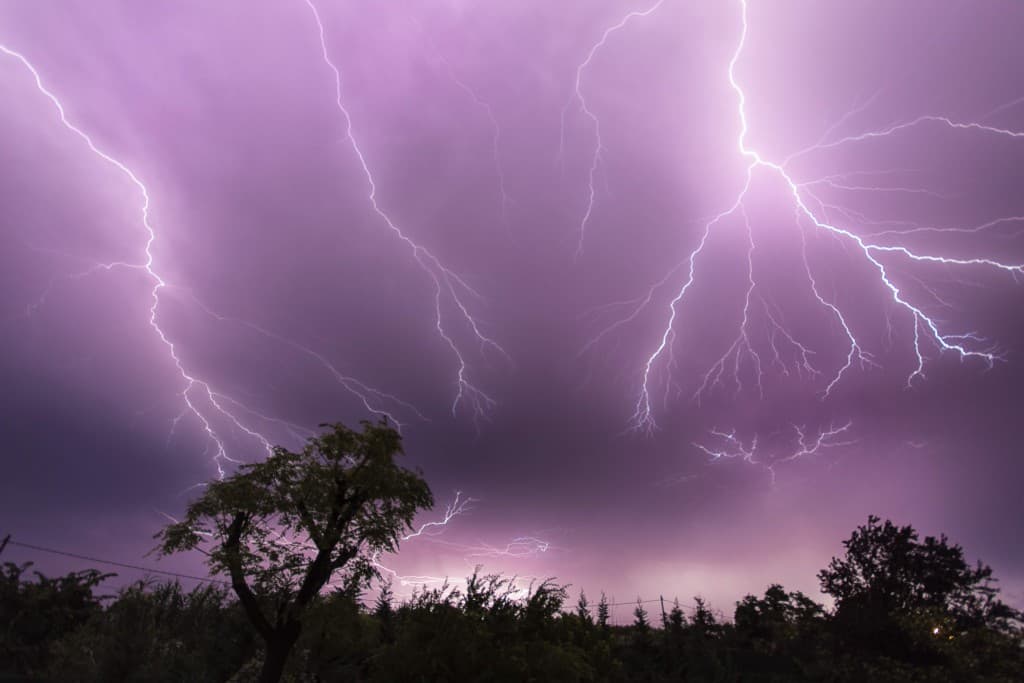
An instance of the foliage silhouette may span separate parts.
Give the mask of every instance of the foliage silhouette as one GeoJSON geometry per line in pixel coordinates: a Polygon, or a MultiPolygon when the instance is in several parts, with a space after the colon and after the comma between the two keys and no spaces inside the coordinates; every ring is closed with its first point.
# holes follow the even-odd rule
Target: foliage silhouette
{"type": "MultiPolygon", "coordinates": [[[[873,517],[846,542],[846,553],[819,574],[824,588],[833,592],[836,607],[828,609],[805,595],[772,583],[761,596],[748,595],[738,602],[731,620],[722,619],[699,598],[686,612],[675,600],[658,621],[650,619],[642,603],[636,604],[632,625],[612,625],[608,600],[602,594],[594,621],[584,596],[567,606],[567,588],[548,579],[524,589],[514,579],[475,572],[463,585],[420,588],[403,601],[396,601],[390,585],[381,585],[374,600],[363,598],[364,582],[348,582],[314,596],[303,614],[303,627],[282,675],[289,681],[521,682],[724,681],[762,682],[819,681],[891,681],[1008,682],[1024,680],[1024,646],[1020,614],[999,601],[989,568],[964,564],[961,550],[941,537],[920,542],[911,527],[897,527],[873,517]],[[888,638],[884,643],[863,628],[870,617],[888,638]]],[[[187,592],[177,584],[138,582],[107,601],[93,595],[101,574],[83,571],[59,579],[31,578],[24,568],[7,563],[0,586],[0,622],[6,629],[0,648],[0,680],[138,681],[155,682],[253,681],[260,675],[264,651],[242,604],[226,589],[209,585],[187,592]]],[[[280,596],[257,594],[262,608],[280,596]]]]}
{"type": "Polygon", "coordinates": [[[360,590],[378,575],[372,560],[379,553],[396,551],[402,533],[409,528],[417,511],[433,506],[432,494],[420,474],[398,467],[394,458],[402,453],[401,435],[385,421],[378,423],[363,422],[361,433],[339,424],[323,425],[331,429],[311,439],[298,454],[279,447],[264,462],[242,465],[235,475],[210,483],[201,497],[189,505],[184,520],[168,526],[157,535],[161,555],[203,548],[213,573],[228,575],[243,610],[266,646],[260,682],[271,683],[280,679],[291,651],[301,634],[305,613],[335,575],[346,593],[360,590]]]}
{"type": "Polygon", "coordinates": [[[13,673],[42,674],[47,661],[47,645],[73,632],[101,610],[100,598],[92,593],[103,580],[115,575],[92,570],[79,571],[54,579],[33,571],[34,581],[25,580],[33,563],[18,564],[5,562],[0,569],[0,680],[13,673]]]}
{"type": "Polygon", "coordinates": [[[1019,658],[1021,614],[999,600],[991,568],[979,562],[972,568],[965,560],[961,546],[950,543],[945,535],[918,540],[918,533],[910,526],[900,527],[871,515],[866,525],[857,528],[844,543],[845,557],[835,558],[818,575],[823,590],[837,602],[831,629],[842,650],[866,653],[869,657],[847,664],[867,676],[873,675],[876,662],[904,663],[915,671],[944,670],[955,664],[956,680],[966,680],[981,666],[995,665],[1002,657],[1019,658]],[[1006,648],[1014,640],[1018,642],[1017,652],[1006,648]]]}

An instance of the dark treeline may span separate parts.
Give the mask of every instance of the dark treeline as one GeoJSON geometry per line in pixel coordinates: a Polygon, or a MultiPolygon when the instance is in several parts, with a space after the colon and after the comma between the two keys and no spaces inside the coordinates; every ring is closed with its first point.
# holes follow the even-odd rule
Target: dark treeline
{"type": "MultiPolygon", "coordinates": [[[[844,543],[847,552],[818,574],[823,589],[835,602],[830,610],[803,594],[772,584],[761,597],[750,595],[737,603],[730,620],[717,615],[701,600],[685,613],[676,602],[636,604],[631,625],[611,625],[607,600],[574,595],[553,581],[537,583],[526,592],[516,591],[513,582],[497,576],[472,575],[464,586],[420,590],[405,602],[396,602],[386,584],[375,601],[365,604],[357,591],[324,592],[312,602],[283,676],[287,681],[1024,681],[1024,654],[1020,614],[999,601],[987,566],[966,564],[962,550],[944,537],[919,539],[914,530],[871,518],[844,543]]],[[[0,680],[95,681],[257,681],[264,645],[228,588],[207,584],[186,592],[178,583],[138,582],[106,598],[97,591],[108,576],[92,569],[53,579],[31,572],[29,566],[6,562],[0,580],[0,680]]]]}
{"type": "Polygon", "coordinates": [[[336,681],[436,682],[624,681],[1023,681],[1022,615],[1001,602],[989,567],[968,565],[959,546],[871,517],[844,542],[846,552],[818,574],[823,592],[831,597],[831,609],[776,584],[737,603],[731,619],[720,618],[700,600],[688,616],[676,603],[650,611],[638,600],[631,625],[611,625],[605,596],[592,605],[582,593],[571,606],[567,587],[548,579],[521,592],[509,578],[473,575],[463,587],[424,588],[399,604],[385,583],[373,604],[364,604],[363,595],[380,577],[374,557],[395,551],[417,513],[434,505],[432,493],[419,473],[400,467],[401,435],[386,420],[354,430],[336,422],[295,453],[279,447],[266,460],[240,466],[233,475],[209,483],[180,519],[157,533],[159,555],[202,551],[211,571],[223,581],[186,591],[177,583],[136,583],[109,597],[96,592],[109,576],[92,569],[52,579],[7,561],[0,572],[0,679],[73,682],[336,681]]]}

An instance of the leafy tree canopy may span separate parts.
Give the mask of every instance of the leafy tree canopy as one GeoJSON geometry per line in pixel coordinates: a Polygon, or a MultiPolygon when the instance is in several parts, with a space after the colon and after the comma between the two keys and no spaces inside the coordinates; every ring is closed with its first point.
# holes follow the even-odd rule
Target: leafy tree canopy
{"type": "Polygon", "coordinates": [[[835,599],[838,614],[857,612],[900,613],[927,610],[940,612],[955,618],[963,625],[975,624],[1011,628],[1020,615],[997,599],[998,590],[989,567],[979,562],[973,568],[965,561],[962,547],[949,542],[945,534],[937,538],[929,536],[920,542],[916,531],[910,526],[899,527],[887,520],[883,524],[877,516],[870,516],[867,524],[857,528],[843,544],[846,549],[845,557],[832,559],[828,567],[819,573],[822,590],[835,599]]]}
{"type": "Polygon", "coordinates": [[[403,532],[410,527],[416,512],[434,505],[430,489],[418,473],[399,467],[394,459],[403,452],[400,434],[385,421],[374,423],[363,421],[361,433],[340,424],[322,425],[329,429],[295,453],[278,446],[265,461],[241,466],[236,474],[208,485],[203,495],[189,505],[184,519],[160,531],[158,553],[167,554],[192,550],[203,551],[214,574],[226,574],[250,621],[267,644],[267,661],[261,680],[276,680],[300,632],[303,613],[335,574],[343,590],[357,590],[377,575],[373,558],[382,553],[395,551],[403,532]]]}

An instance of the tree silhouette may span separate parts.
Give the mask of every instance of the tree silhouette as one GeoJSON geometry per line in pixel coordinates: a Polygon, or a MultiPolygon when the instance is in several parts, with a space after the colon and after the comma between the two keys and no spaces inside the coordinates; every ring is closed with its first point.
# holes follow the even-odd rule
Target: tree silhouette
{"type": "Polygon", "coordinates": [[[189,505],[184,520],[166,527],[157,536],[161,555],[201,548],[215,574],[227,574],[245,613],[265,643],[266,651],[259,681],[279,681],[292,648],[301,634],[304,613],[336,573],[344,590],[357,590],[377,575],[372,559],[378,553],[396,551],[402,532],[410,527],[416,511],[433,506],[431,491],[419,474],[399,467],[394,460],[402,451],[400,434],[385,421],[376,424],[364,421],[362,433],[339,424],[325,425],[330,430],[309,440],[302,452],[294,453],[278,446],[265,462],[244,465],[232,476],[209,484],[203,496],[189,505]]]}
{"type": "MultiPolygon", "coordinates": [[[[821,572],[841,594],[833,610],[774,583],[761,596],[749,595],[737,603],[732,621],[725,621],[700,598],[685,617],[679,603],[661,606],[662,619],[655,621],[639,598],[630,624],[610,624],[610,603],[603,595],[596,610],[598,627],[586,622],[590,611],[585,599],[568,606],[566,587],[546,579],[524,588],[513,579],[477,571],[463,583],[418,588],[404,601],[396,600],[385,582],[374,600],[364,600],[364,582],[345,579],[337,590],[317,592],[306,609],[296,613],[297,596],[267,593],[258,583],[262,572],[276,578],[267,561],[257,570],[243,565],[243,577],[252,580],[258,607],[275,626],[280,623],[277,608],[302,619],[285,675],[294,681],[493,681],[561,681],[583,683],[750,681],[768,683],[796,682],[937,681],[963,683],[1017,683],[1024,680],[1024,638],[1018,614],[998,601],[987,568],[966,566],[958,549],[943,538],[919,542],[913,530],[871,520],[853,533],[852,551],[821,572]]],[[[178,584],[139,581],[104,599],[95,596],[99,572],[77,572],[59,579],[30,576],[25,567],[6,563],[0,573],[0,680],[37,681],[203,683],[255,681],[267,660],[241,600],[219,585],[202,585],[187,592],[178,584]]],[[[279,520],[270,525],[275,539],[284,527],[279,520]]]]}
{"type": "Polygon", "coordinates": [[[576,609],[576,613],[583,624],[589,625],[593,625],[593,618],[590,612],[589,602],[584,591],[581,590],[579,596],[576,609]]]}
{"type": "Polygon", "coordinates": [[[598,626],[603,633],[607,634],[609,627],[609,604],[603,591],[598,605],[597,612],[597,622],[598,626]]]}
{"type": "Polygon", "coordinates": [[[633,613],[634,617],[633,628],[633,647],[639,654],[644,655],[648,654],[651,648],[652,643],[651,634],[651,628],[647,611],[643,606],[642,600],[638,597],[633,613]]]}
{"type": "Polygon", "coordinates": [[[1022,615],[999,600],[991,569],[980,562],[972,568],[965,560],[961,546],[949,543],[947,537],[926,537],[922,543],[912,526],[899,527],[887,520],[882,524],[877,516],[870,516],[866,525],[858,527],[844,543],[846,556],[832,559],[828,567],[819,573],[822,589],[836,600],[833,630],[843,651],[859,651],[870,657],[905,662],[916,669],[942,667],[991,657],[992,661],[1003,660],[1015,649],[1009,644],[1018,634],[1022,615]]]}
{"type": "Polygon", "coordinates": [[[392,584],[390,579],[381,585],[374,607],[374,614],[380,625],[380,635],[382,642],[388,643],[394,641],[394,612],[392,604],[393,597],[392,584]]]}
{"type": "Polygon", "coordinates": [[[832,559],[828,567],[819,573],[822,590],[835,599],[837,612],[902,613],[918,610],[937,610],[948,614],[966,624],[979,623],[1000,627],[1014,612],[998,601],[991,568],[979,562],[973,568],[965,561],[962,547],[948,542],[947,536],[926,537],[923,543],[918,541],[918,533],[910,526],[898,527],[888,520],[881,524],[877,516],[869,516],[867,524],[857,528],[843,544],[846,549],[845,557],[832,559]]]}
{"type": "Polygon", "coordinates": [[[14,672],[43,672],[47,659],[41,646],[74,630],[100,611],[100,601],[92,592],[102,581],[115,575],[92,570],[73,572],[59,578],[51,578],[39,572],[33,572],[34,582],[25,579],[33,563],[16,564],[6,561],[0,568],[0,680],[14,672]]]}

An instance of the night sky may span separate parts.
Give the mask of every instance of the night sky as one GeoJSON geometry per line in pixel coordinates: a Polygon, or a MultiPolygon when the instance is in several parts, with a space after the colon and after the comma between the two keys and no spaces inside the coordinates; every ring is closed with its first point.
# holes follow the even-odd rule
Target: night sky
{"type": "MultiPolygon", "coordinates": [[[[297,448],[319,423],[389,416],[401,424],[411,465],[422,468],[439,503],[420,523],[444,520],[446,503],[472,501],[381,563],[408,581],[466,575],[474,565],[524,577],[551,577],[620,600],[702,594],[720,609],[774,581],[818,595],[815,577],[854,527],[872,513],[950,537],[994,567],[1010,603],[1023,604],[1024,285],[1024,5],[1008,0],[871,2],[734,0],[443,2],[67,0],[0,4],[0,458],[0,530],[28,543],[171,570],[203,571],[199,557],[144,558],[160,525],[181,512],[198,484],[266,455],[268,443],[297,448]]],[[[84,563],[13,548],[3,559],[33,559],[45,570],[79,569],[84,563]]]]}

